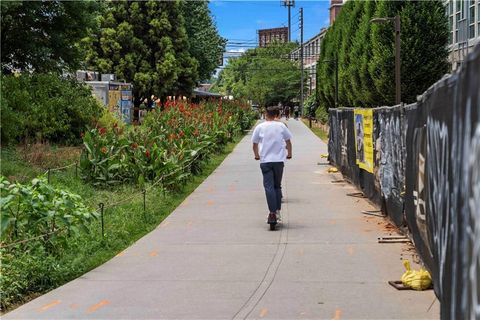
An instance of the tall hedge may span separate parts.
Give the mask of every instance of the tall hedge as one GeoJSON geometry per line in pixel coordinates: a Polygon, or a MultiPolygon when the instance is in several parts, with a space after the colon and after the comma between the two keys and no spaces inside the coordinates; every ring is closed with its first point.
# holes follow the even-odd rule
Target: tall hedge
{"type": "Polygon", "coordinates": [[[18,76],[10,75],[1,75],[1,144],[4,145],[21,141],[25,139],[32,141],[46,141],[64,144],[74,144],[82,142],[80,135],[93,120],[99,117],[103,109],[97,100],[92,96],[91,89],[73,79],[66,79],[54,74],[32,74],[24,73],[18,76]]]}
{"type": "Polygon", "coordinates": [[[415,101],[417,95],[423,92],[449,70],[447,45],[448,41],[448,20],[444,13],[444,5],[439,1],[363,1],[353,0],[345,3],[335,22],[327,32],[322,44],[317,71],[317,98],[320,106],[327,109],[335,106],[335,79],[334,60],[338,61],[339,94],[339,105],[346,107],[372,107],[384,105],[393,105],[395,101],[395,63],[394,26],[393,21],[381,24],[372,24],[371,19],[375,17],[393,17],[400,14],[401,20],[401,42],[402,102],[409,103],[415,101]]]}

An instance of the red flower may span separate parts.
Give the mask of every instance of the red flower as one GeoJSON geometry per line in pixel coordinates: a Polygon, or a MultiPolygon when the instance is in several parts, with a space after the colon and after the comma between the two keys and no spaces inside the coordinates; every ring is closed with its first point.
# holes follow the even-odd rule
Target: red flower
{"type": "Polygon", "coordinates": [[[179,134],[179,138],[180,136],[181,138],[185,136],[183,135],[185,135],[183,131],[181,130],[179,134]]]}
{"type": "Polygon", "coordinates": [[[99,129],[99,134],[103,136],[104,135],[107,133],[107,129],[102,127],[99,129]]]}
{"type": "Polygon", "coordinates": [[[147,149],[145,153],[145,156],[148,158],[150,158],[150,151],[147,149]]]}
{"type": "Polygon", "coordinates": [[[107,147],[103,146],[101,149],[101,152],[104,154],[106,154],[108,151],[107,147]]]}
{"type": "Polygon", "coordinates": [[[135,150],[138,148],[138,144],[136,143],[132,143],[131,146],[132,149],[135,150]]]}

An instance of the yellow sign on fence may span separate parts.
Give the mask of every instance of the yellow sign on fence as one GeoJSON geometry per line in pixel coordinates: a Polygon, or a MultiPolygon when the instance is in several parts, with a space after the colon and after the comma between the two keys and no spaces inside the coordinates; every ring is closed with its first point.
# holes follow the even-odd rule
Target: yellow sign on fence
{"type": "Polygon", "coordinates": [[[356,162],[359,166],[361,168],[373,174],[374,163],[373,132],[373,109],[355,109],[354,112],[355,138],[356,158],[356,162]]]}

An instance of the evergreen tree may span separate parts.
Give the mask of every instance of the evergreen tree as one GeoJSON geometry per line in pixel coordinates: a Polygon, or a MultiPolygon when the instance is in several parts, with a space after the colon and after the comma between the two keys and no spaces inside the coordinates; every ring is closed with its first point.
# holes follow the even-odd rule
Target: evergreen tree
{"type": "Polygon", "coordinates": [[[449,71],[448,52],[447,46],[449,33],[448,28],[448,20],[442,2],[436,1],[423,1],[413,2],[407,1],[401,13],[401,28],[402,34],[401,39],[402,43],[401,47],[402,67],[401,73],[402,81],[402,100],[405,102],[412,102],[416,101],[416,96],[424,92],[431,85],[449,71]]]}
{"type": "Polygon", "coordinates": [[[85,39],[85,46],[90,49],[87,56],[87,63],[104,73],[114,73],[119,77],[134,84],[134,103],[137,108],[143,98],[149,99],[152,94],[162,97],[179,94],[189,95],[195,84],[198,77],[197,67],[199,63],[189,55],[188,41],[179,2],[153,1],[140,2],[122,1],[109,2],[105,15],[99,18],[99,32],[85,39]]]}
{"type": "MultiPolygon", "coordinates": [[[[393,21],[379,24],[377,23],[372,25],[371,41],[373,53],[369,63],[369,71],[375,86],[382,99],[381,101],[383,105],[393,105],[395,102],[395,57],[394,34],[394,27],[393,21]]],[[[378,3],[373,17],[393,17],[401,12],[402,7],[406,3],[403,1],[382,1],[378,3]]],[[[410,36],[418,37],[420,35],[410,35],[403,33],[403,38],[410,36]]]]}
{"type": "Polygon", "coordinates": [[[394,27],[393,22],[375,24],[370,21],[375,17],[393,17],[400,14],[401,22],[401,44],[402,102],[410,103],[415,101],[417,95],[422,93],[432,84],[442,77],[448,70],[447,52],[448,34],[447,18],[444,13],[443,5],[440,1],[427,0],[425,1],[350,1],[345,4],[335,22],[327,32],[322,44],[317,71],[317,98],[320,105],[329,108],[335,106],[334,97],[335,90],[333,69],[324,61],[330,61],[338,57],[339,65],[339,101],[341,106],[354,106],[371,107],[383,105],[393,105],[395,101],[395,60],[394,27]]]}

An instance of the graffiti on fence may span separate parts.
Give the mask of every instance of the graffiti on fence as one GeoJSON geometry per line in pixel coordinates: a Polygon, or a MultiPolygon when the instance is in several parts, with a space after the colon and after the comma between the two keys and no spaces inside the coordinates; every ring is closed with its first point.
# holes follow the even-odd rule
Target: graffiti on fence
{"type": "Polygon", "coordinates": [[[443,78],[423,94],[416,103],[408,106],[373,108],[373,137],[375,154],[371,157],[374,170],[369,172],[364,165],[367,160],[365,118],[350,109],[340,109],[330,110],[331,131],[329,147],[330,161],[341,168],[342,173],[376,203],[381,202],[382,208],[398,227],[406,226],[426,266],[433,275],[435,293],[441,301],[441,319],[480,319],[480,44],[464,63],[459,73],[443,78]]]}

